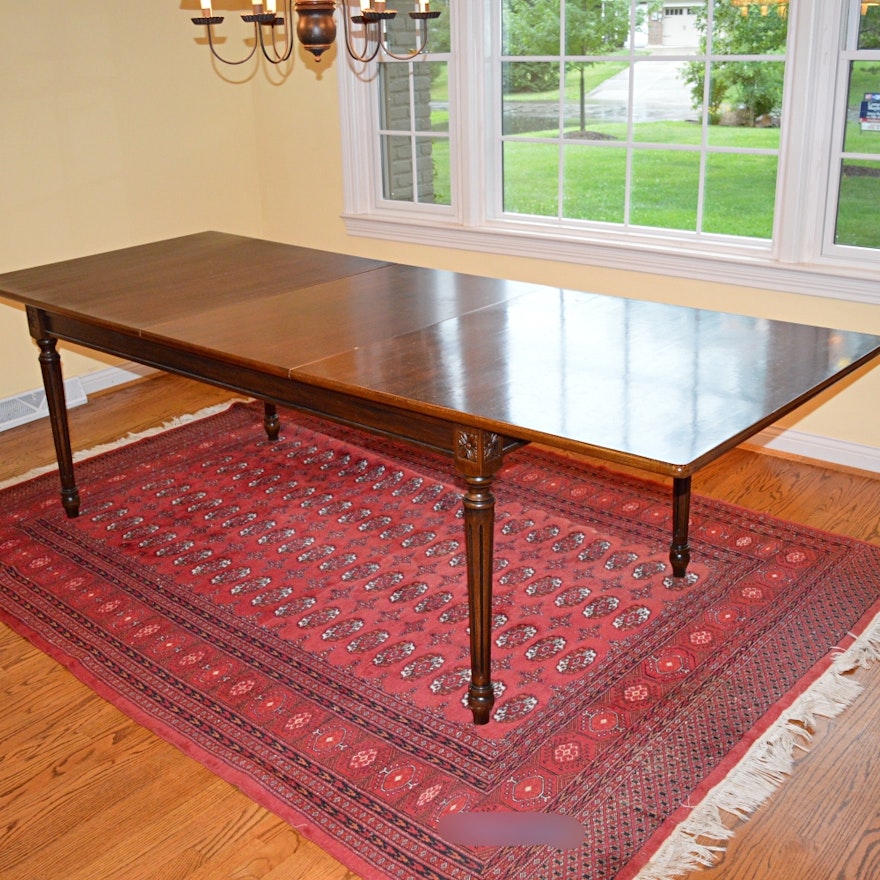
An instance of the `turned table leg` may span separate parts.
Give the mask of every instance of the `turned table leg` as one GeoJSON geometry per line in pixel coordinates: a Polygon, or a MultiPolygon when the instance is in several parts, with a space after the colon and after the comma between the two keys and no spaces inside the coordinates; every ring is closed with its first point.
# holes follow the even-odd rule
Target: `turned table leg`
{"type": "MultiPolygon", "coordinates": [[[[79,515],[80,498],[75,479],[60,355],[57,350],[55,338],[40,334],[35,338],[40,351],[39,359],[47,401],[61,484],[61,501],[68,517],[73,518],[79,515]]],[[[29,319],[37,329],[41,329],[41,323],[35,313],[31,314],[29,309],[29,319]]]]}
{"type": "Polygon", "coordinates": [[[264,402],[264,426],[267,436],[270,441],[277,441],[280,431],[280,419],[277,413],[277,409],[275,405],[268,402],[264,402]]]}
{"type": "Polygon", "coordinates": [[[684,577],[690,560],[690,550],[688,542],[691,487],[691,477],[680,478],[676,477],[673,482],[673,538],[670,550],[669,558],[672,565],[673,575],[677,577],[684,577]]]}

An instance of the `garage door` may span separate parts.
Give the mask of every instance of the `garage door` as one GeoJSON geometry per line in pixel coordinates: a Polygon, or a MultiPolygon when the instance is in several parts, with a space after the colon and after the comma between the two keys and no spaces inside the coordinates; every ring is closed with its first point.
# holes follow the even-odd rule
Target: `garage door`
{"type": "Polygon", "coordinates": [[[689,7],[668,7],[664,9],[663,26],[663,46],[694,47],[698,45],[699,40],[696,25],[696,10],[689,7]]]}

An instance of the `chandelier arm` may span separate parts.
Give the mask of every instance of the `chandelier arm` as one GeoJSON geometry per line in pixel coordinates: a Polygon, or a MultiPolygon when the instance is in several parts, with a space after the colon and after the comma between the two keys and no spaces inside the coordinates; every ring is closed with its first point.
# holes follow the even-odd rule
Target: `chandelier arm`
{"type": "Polygon", "coordinates": [[[421,36],[421,41],[418,48],[409,53],[402,55],[396,54],[389,49],[387,43],[387,39],[382,41],[382,50],[390,57],[399,61],[409,61],[424,53],[428,43],[428,37],[427,26],[426,24],[424,30],[421,36]]]}
{"type": "MultiPolygon", "coordinates": [[[[354,59],[363,63],[368,63],[372,61],[376,58],[381,47],[381,43],[377,40],[373,45],[372,51],[367,51],[366,47],[369,47],[371,44],[368,36],[364,38],[365,51],[361,52],[356,50],[354,46],[350,31],[347,0],[343,0],[341,4],[341,10],[343,21],[343,33],[347,52],[354,59]]],[[[369,25],[365,24],[365,32],[369,34],[369,25]]]]}
{"type": "Polygon", "coordinates": [[[289,29],[290,18],[288,16],[288,31],[285,36],[284,47],[284,55],[278,53],[277,43],[275,33],[275,22],[270,25],[272,37],[271,43],[273,55],[270,55],[263,36],[262,28],[259,28],[259,40],[262,53],[265,58],[269,63],[276,64],[283,63],[289,59],[292,53],[293,43],[289,29]]]}
{"type": "Polygon", "coordinates": [[[256,38],[250,53],[242,59],[237,61],[230,61],[222,57],[215,48],[213,41],[211,24],[206,25],[210,50],[213,56],[222,63],[233,66],[245,64],[253,58],[257,48],[257,43],[256,38]]]}
{"type": "Polygon", "coordinates": [[[287,0],[286,7],[286,16],[285,47],[283,56],[278,56],[275,40],[275,24],[272,25],[273,44],[279,64],[287,61],[291,56],[295,42],[294,33],[293,0],[287,0]]]}

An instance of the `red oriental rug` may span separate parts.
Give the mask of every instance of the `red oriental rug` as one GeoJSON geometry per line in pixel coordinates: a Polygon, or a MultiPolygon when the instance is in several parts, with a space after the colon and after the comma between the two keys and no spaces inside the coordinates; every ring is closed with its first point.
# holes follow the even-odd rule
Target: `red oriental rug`
{"type": "MultiPolygon", "coordinates": [[[[804,716],[837,711],[855,695],[842,670],[877,650],[880,548],[696,497],[692,517],[692,566],[686,579],[672,579],[666,558],[670,529],[669,492],[661,486],[597,469],[535,449],[512,453],[497,480],[496,575],[493,647],[498,696],[490,725],[474,727],[463,702],[469,670],[465,579],[459,493],[450,461],[286,412],[281,441],[266,442],[257,406],[240,405],[82,461],[77,466],[84,507],[78,520],[64,518],[54,472],[3,489],[0,529],[0,616],[117,706],[279,814],[364,878],[464,880],[663,878],[712,858],[699,835],[724,836],[718,810],[749,811],[762,801],[785,773],[804,716]],[[441,833],[444,817],[465,811],[567,817],[585,830],[582,845],[468,845],[441,833]]],[[[529,827],[512,822],[511,836],[529,827]]]]}

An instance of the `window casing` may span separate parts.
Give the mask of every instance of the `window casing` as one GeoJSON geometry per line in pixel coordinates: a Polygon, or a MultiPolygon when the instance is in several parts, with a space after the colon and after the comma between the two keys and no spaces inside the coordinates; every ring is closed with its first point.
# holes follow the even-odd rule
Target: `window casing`
{"type": "Polygon", "coordinates": [[[860,3],[857,0],[791,0],[773,229],[765,239],[506,211],[502,172],[504,139],[501,0],[448,0],[449,51],[439,51],[413,62],[385,62],[418,74],[418,65],[442,66],[448,71],[448,114],[439,131],[425,131],[423,122],[404,133],[384,127],[383,74],[341,63],[340,102],[343,119],[345,220],[350,233],[370,237],[627,269],[879,303],[880,248],[851,243],[837,233],[837,205],[848,176],[841,173],[842,163],[879,164],[880,131],[855,151],[846,129],[851,66],[880,64],[880,51],[859,46],[860,3]],[[425,197],[398,196],[389,186],[383,138],[409,138],[412,168],[418,168],[420,143],[442,144],[444,162],[439,199],[429,186],[425,197]]]}

